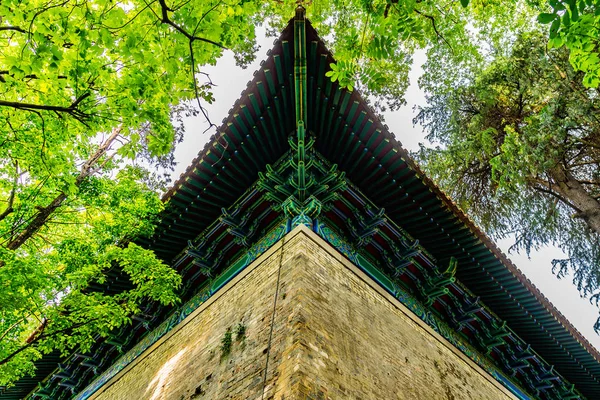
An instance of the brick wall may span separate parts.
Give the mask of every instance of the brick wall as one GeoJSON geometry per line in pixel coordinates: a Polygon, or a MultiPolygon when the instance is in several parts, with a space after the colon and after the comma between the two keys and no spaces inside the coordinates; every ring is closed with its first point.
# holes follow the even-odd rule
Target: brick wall
{"type": "Polygon", "coordinates": [[[302,227],[287,235],[281,253],[281,242],[261,257],[168,335],[156,344],[95,394],[97,400],[171,399],[176,400],[201,399],[456,399],[512,399],[500,385],[407,311],[313,233],[302,227]],[[231,350],[226,355],[222,349],[222,341],[229,329],[231,333],[231,350]],[[237,326],[246,328],[243,337],[237,338],[237,326]],[[264,376],[268,355],[266,382],[264,376]]]}

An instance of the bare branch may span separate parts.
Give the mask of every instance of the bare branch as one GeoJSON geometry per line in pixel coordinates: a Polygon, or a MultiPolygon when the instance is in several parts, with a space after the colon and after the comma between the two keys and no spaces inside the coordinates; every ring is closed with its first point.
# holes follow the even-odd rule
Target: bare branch
{"type": "Polygon", "coordinates": [[[195,94],[196,98],[199,108],[207,122],[209,123],[209,127],[204,131],[204,133],[214,127],[217,127],[210,119],[207,112],[202,105],[200,99],[197,82],[195,74],[195,65],[193,49],[193,43],[191,40],[189,43],[190,57],[192,77],[194,85],[195,94]]]}

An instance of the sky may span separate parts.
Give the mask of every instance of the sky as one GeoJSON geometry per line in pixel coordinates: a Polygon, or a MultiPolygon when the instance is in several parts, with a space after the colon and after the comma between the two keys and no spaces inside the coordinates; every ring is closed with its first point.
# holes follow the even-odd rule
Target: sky
{"type": "MultiPolygon", "coordinates": [[[[529,259],[525,254],[509,253],[508,249],[512,243],[510,238],[496,242],[499,247],[531,281],[570,321],[596,348],[600,350],[600,336],[594,332],[593,326],[598,316],[598,308],[586,299],[581,298],[570,277],[559,279],[551,273],[551,259],[565,257],[559,249],[550,247],[541,249],[531,254],[529,259]]],[[[260,69],[260,61],[267,58],[266,52],[272,47],[273,38],[265,38],[263,30],[262,38],[259,32],[259,43],[261,47],[254,62],[246,70],[236,66],[231,52],[226,53],[215,66],[203,67],[201,71],[209,74],[212,82],[216,85],[213,90],[215,101],[212,105],[204,104],[213,123],[220,127],[222,119],[226,118],[234,103],[253,76],[253,71],[260,69]]],[[[420,126],[413,126],[412,121],[415,114],[414,107],[425,104],[424,93],[418,89],[417,80],[422,73],[421,66],[425,60],[423,54],[416,54],[413,68],[410,74],[411,83],[406,94],[407,104],[398,111],[384,113],[385,122],[398,139],[407,150],[417,150],[420,142],[426,143],[425,135],[420,126]]],[[[186,132],[183,143],[179,144],[175,153],[177,166],[172,176],[176,180],[185,170],[214,132],[214,130],[204,133],[208,125],[201,113],[198,117],[185,119],[186,132]]]]}

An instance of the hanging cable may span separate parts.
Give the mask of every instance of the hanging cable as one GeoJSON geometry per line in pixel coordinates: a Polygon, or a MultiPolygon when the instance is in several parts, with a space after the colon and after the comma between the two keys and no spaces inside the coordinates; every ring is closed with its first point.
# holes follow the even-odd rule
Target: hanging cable
{"type": "Polygon", "coordinates": [[[285,234],[281,241],[281,246],[280,251],[278,271],[277,277],[275,294],[274,298],[272,314],[271,323],[268,342],[267,347],[266,358],[266,362],[264,372],[262,392],[261,400],[264,400],[268,369],[272,339],[274,327],[275,314],[276,310],[277,301],[279,294],[279,289],[281,273],[283,256],[283,252],[285,243],[285,234]]]}

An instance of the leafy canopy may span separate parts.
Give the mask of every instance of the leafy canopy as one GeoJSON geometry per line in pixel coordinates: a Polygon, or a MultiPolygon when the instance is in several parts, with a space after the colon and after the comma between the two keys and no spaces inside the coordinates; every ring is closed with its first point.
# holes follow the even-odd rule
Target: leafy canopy
{"type": "MultiPolygon", "coordinates": [[[[430,54],[454,65],[468,61],[476,62],[482,60],[490,40],[496,43],[508,40],[519,27],[528,25],[543,8],[534,1],[499,0],[449,1],[442,2],[431,0],[316,0],[306,3],[307,15],[334,54],[337,62],[327,74],[332,80],[351,90],[357,87],[380,111],[389,108],[394,111],[406,103],[404,95],[409,83],[408,74],[411,68],[413,54],[419,49],[427,49],[430,54]]],[[[271,16],[269,20],[271,34],[279,32],[293,13],[296,2],[268,2],[264,13],[271,16]]]]}
{"type": "Polygon", "coordinates": [[[543,24],[549,24],[549,34],[548,47],[565,47],[570,50],[569,59],[573,68],[584,73],[583,82],[586,87],[597,87],[600,83],[600,1],[596,0],[548,0],[551,11],[539,14],[538,21],[543,24]]]}
{"type": "Polygon", "coordinates": [[[570,52],[564,48],[546,50],[547,37],[538,32],[521,33],[506,55],[500,55],[474,73],[470,80],[457,81],[446,87],[441,86],[428,97],[428,105],[421,110],[417,118],[428,131],[430,140],[439,144],[437,148],[422,148],[419,155],[427,170],[436,177],[441,185],[467,212],[476,217],[486,230],[498,237],[516,235],[515,249],[529,251],[548,244],[559,246],[569,258],[553,261],[560,277],[572,272],[574,282],[584,295],[597,299],[600,293],[600,138],[600,104],[597,90],[585,88],[582,77],[584,73],[573,68],[569,62],[570,52]]]}
{"type": "Polygon", "coordinates": [[[168,305],[176,303],[181,278],[151,252],[132,243],[138,237],[151,235],[158,214],[164,208],[156,192],[164,189],[165,179],[146,169],[155,167],[170,168],[173,162],[172,150],[183,134],[182,118],[197,113],[204,103],[213,101],[209,83],[197,67],[215,63],[226,47],[233,50],[241,65],[251,60],[254,53],[254,25],[259,2],[234,0],[177,2],[153,1],[49,0],[8,0],[0,2],[0,387],[34,371],[33,361],[52,351],[86,351],[98,338],[109,336],[129,322],[132,316],[153,301],[168,305]],[[108,282],[112,290],[101,289],[108,282]]]}

